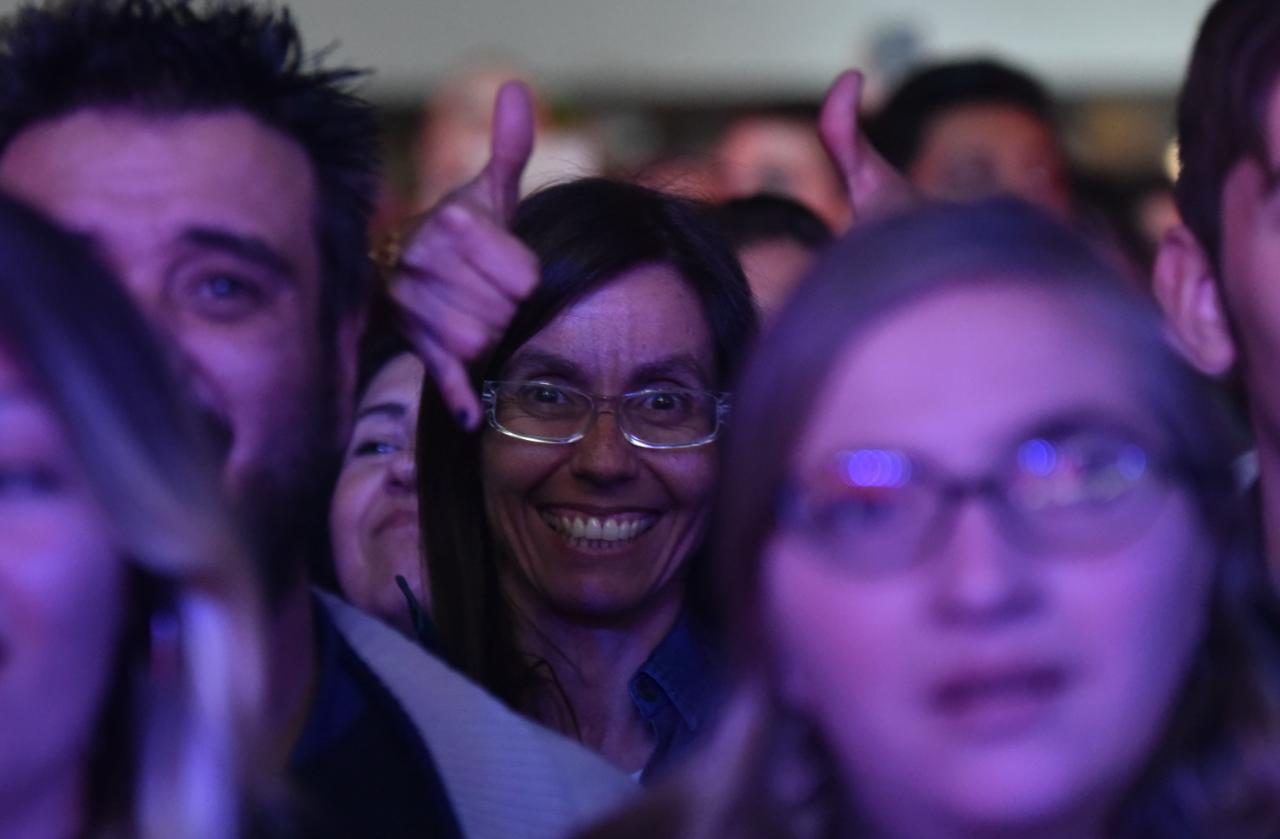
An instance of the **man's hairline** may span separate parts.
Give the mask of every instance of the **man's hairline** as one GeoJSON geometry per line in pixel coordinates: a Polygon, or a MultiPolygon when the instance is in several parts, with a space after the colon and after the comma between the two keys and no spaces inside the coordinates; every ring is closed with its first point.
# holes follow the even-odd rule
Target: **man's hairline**
{"type": "Polygon", "coordinates": [[[323,307],[325,297],[331,297],[338,324],[359,318],[366,306],[363,300],[343,301],[344,295],[337,282],[328,282],[323,233],[325,204],[318,166],[306,146],[295,136],[248,107],[233,102],[205,107],[197,105],[167,105],[122,101],[106,101],[99,103],[85,101],[60,110],[55,110],[27,121],[10,133],[0,145],[0,162],[20,136],[39,126],[51,124],[80,114],[96,112],[100,114],[145,120],[168,121],[203,117],[242,116],[289,143],[306,161],[312,195],[310,230],[314,250],[318,299],[323,307]]]}

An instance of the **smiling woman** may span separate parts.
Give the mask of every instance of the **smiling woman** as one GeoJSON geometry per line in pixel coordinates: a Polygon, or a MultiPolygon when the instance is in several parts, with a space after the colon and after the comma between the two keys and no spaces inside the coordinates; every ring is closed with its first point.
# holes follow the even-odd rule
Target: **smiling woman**
{"type": "Polygon", "coordinates": [[[422,606],[427,603],[414,466],[414,444],[424,373],[423,364],[394,332],[379,332],[362,347],[355,420],[331,503],[329,520],[335,573],[344,596],[354,604],[428,644],[433,634],[422,606]]]}
{"type": "Polygon", "coordinates": [[[627,771],[649,774],[684,748],[715,711],[718,672],[701,590],[699,557],[716,463],[717,439],[728,405],[723,392],[755,330],[755,315],[745,281],[731,252],[716,238],[702,208],[643,188],[600,180],[584,180],[549,189],[520,204],[513,231],[538,254],[541,285],[519,310],[493,355],[472,375],[484,398],[488,426],[478,435],[464,435],[433,392],[425,393],[419,430],[419,471],[433,607],[443,650],[456,664],[513,706],[593,747],[627,771]]]}
{"type": "Polygon", "coordinates": [[[1275,597],[1250,534],[1248,505],[1233,483],[1231,427],[1214,393],[1176,356],[1150,303],[1127,290],[1083,243],[1026,205],[999,203],[933,208],[856,231],[825,256],[748,367],[739,394],[716,515],[713,561],[739,688],[712,747],[664,794],[593,835],[713,837],[1006,837],[1275,836],[1280,827],[1276,765],[1280,718],[1275,597]]]}
{"type": "Polygon", "coordinates": [[[259,605],[243,547],[226,511],[214,458],[193,411],[179,400],[161,351],[115,281],[90,255],[86,246],[6,197],[0,197],[0,443],[0,791],[0,836],[232,837],[239,834],[262,687],[259,605]]]}

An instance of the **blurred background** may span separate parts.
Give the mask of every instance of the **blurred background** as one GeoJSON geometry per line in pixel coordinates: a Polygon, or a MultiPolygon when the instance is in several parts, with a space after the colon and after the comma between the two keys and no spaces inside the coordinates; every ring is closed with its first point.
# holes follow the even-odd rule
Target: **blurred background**
{"type": "MultiPolygon", "coordinates": [[[[364,90],[382,109],[388,166],[383,215],[388,220],[425,206],[473,173],[485,161],[489,110],[498,81],[513,75],[527,79],[538,94],[541,109],[538,147],[525,183],[527,189],[569,175],[607,172],[715,198],[763,189],[795,194],[832,225],[840,225],[840,206],[822,166],[811,124],[824,89],[841,69],[857,65],[869,75],[867,106],[873,112],[900,80],[923,62],[980,56],[994,57],[1032,75],[1048,89],[1076,190],[1165,225],[1168,208],[1157,198],[1150,208],[1140,205],[1146,194],[1158,195],[1171,170],[1172,102],[1206,0],[569,0],[294,0],[289,3],[314,49],[330,44],[334,59],[373,70],[364,90]]],[[[0,0],[5,12],[19,3],[0,0]]]]}

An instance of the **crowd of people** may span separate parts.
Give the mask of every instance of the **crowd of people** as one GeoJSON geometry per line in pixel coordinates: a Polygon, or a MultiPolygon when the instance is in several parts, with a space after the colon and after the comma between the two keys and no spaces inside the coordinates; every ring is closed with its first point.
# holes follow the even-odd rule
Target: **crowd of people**
{"type": "MultiPolygon", "coordinates": [[[[1216,0],[1201,24],[1179,101],[1178,222],[1163,233],[1149,269],[1073,191],[1049,96],[1025,73],[985,58],[923,68],[869,118],[856,70],[837,75],[809,131],[836,192],[806,206],[782,177],[715,204],[649,178],[578,177],[526,192],[521,185],[544,119],[523,81],[496,86],[484,157],[380,242],[370,242],[380,178],[374,109],[351,90],[359,74],[306,51],[288,10],[239,0],[43,0],[0,19],[0,839],[272,837],[866,837],[874,839],[1280,836],[1280,387],[1280,296],[1270,275],[1280,260],[1280,7],[1271,0],[1216,0]]],[[[759,125],[743,125],[723,143],[741,149],[759,125]]]]}

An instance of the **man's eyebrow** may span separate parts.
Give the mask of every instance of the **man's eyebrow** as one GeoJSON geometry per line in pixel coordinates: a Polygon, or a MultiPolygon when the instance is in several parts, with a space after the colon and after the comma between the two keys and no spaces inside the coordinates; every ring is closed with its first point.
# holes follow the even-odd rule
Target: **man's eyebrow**
{"type": "Polygon", "coordinates": [[[371,405],[359,410],[356,417],[356,421],[377,415],[395,419],[404,417],[407,413],[407,408],[404,404],[392,402],[383,402],[371,405]]]}
{"type": "Polygon", "coordinates": [[[201,227],[191,227],[184,231],[181,238],[185,242],[207,248],[224,252],[243,260],[253,263],[283,278],[294,279],[296,271],[288,257],[259,237],[230,232],[224,229],[201,227]]]}

